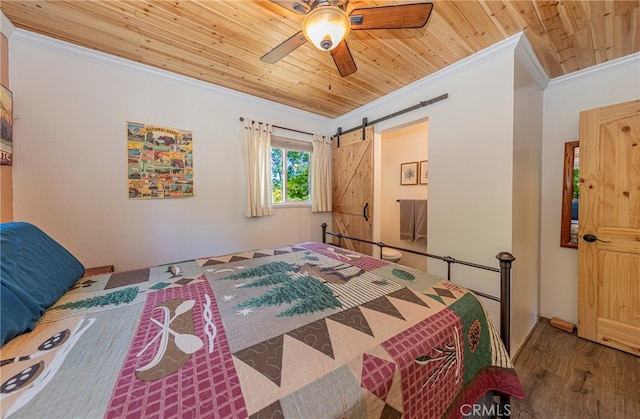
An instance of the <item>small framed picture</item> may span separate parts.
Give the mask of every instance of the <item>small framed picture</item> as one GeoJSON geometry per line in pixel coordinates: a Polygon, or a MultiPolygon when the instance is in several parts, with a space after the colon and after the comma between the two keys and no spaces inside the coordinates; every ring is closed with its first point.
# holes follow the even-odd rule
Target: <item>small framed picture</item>
{"type": "Polygon", "coordinates": [[[401,176],[400,185],[418,185],[418,162],[410,162],[408,163],[401,163],[401,176]]]}
{"type": "Polygon", "coordinates": [[[420,161],[419,182],[419,184],[423,185],[427,185],[428,183],[428,160],[424,160],[426,161],[420,161]]]}

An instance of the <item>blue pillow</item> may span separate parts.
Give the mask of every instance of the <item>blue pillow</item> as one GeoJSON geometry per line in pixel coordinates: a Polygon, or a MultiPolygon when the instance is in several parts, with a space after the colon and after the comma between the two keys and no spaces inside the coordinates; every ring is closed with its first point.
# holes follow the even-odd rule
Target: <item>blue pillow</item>
{"type": "Polygon", "coordinates": [[[18,335],[32,330],[43,312],[34,300],[29,297],[23,290],[8,282],[2,281],[0,285],[0,335],[1,341],[0,346],[2,346],[10,340],[18,335]]]}
{"type": "MultiPolygon", "coordinates": [[[[16,310],[15,316],[25,316],[20,319],[14,318],[6,320],[14,325],[23,325],[30,322],[33,317],[39,318],[45,310],[59,299],[84,273],[84,266],[68,251],[36,226],[25,222],[0,223],[0,281],[2,285],[2,292],[8,289],[8,306],[16,310]],[[16,301],[20,301],[26,309],[17,308],[16,301]]],[[[14,316],[9,309],[5,309],[5,299],[2,295],[2,333],[4,338],[5,319],[7,315],[14,316]]],[[[10,330],[8,322],[6,330],[10,330]]]]}

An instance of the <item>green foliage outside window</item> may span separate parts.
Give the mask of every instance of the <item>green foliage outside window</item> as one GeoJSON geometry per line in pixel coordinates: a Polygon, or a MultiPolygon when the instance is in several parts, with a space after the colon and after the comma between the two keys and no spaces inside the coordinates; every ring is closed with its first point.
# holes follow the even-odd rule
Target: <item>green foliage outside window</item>
{"type": "Polygon", "coordinates": [[[279,148],[271,148],[272,168],[272,203],[283,203],[283,166],[282,162],[283,158],[283,149],[279,148]]]}
{"type": "Polygon", "coordinates": [[[287,200],[300,201],[305,201],[309,200],[309,153],[297,151],[287,150],[287,200]]]}
{"type": "Polygon", "coordinates": [[[308,201],[310,198],[309,170],[310,158],[310,153],[302,151],[288,150],[281,148],[271,148],[272,175],[272,203],[277,204],[294,201],[308,201]]]}
{"type": "Polygon", "coordinates": [[[579,172],[579,168],[574,168],[573,173],[573,194],[572,198],[575,200],[579,199],[580,190],[580,186],[579,177],[580,179],[579,172]]]}

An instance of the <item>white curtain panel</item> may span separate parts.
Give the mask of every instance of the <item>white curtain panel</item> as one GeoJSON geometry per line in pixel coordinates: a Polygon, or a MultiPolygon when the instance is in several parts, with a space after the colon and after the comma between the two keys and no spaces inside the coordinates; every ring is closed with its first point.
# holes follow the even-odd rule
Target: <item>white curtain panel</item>
{"type": "Polygon", "coordinates": [[[332,211],[332,152],[331,139],[317,134],[313,136],[313,149],[311,165],[311,190],[312,212],[323,212],[332,211]]]}
{"type": "Polygon", "coordinates": [[[271,190],[272,186],[271,179],[271,125],[245,120],[244,124],[243,149],[247,182],[247,205],[245,213],[247,217],[255,217],[272,215],[271,190]]]}

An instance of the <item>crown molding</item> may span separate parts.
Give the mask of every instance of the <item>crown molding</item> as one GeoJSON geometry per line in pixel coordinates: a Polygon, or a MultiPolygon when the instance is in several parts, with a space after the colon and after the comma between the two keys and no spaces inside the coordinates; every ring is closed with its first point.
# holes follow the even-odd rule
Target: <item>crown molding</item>
{"type": "Polygon", "coordinates": [[[0,32],[7,38],[11,38],[12,35],[16,28],[13,24],[6,16],[1,10],[0,13],[0,32]]]}
{"type": "Polygon", "coordinates": [[[640,52],[638,52],[633,54],[599,64],[585,69],[551,79],[549,83],[548,88],[552,89],[563,85],[568,82],[579,81],[583,79],[587,79],[591,77],[601,75],[602,73],[619,70],[628,66],[635,66],[640,73],[640,52]]]}
{"type": "Polygon", "coordinates": [[[520,32],[519,42],[515,49],[515,52],[517,56],[526,67],[530,75],[535,81],[542,91],[549,85],[550,80],[546,72],[537,57],[527,37],[524,32],[520,32]]]}
{"type": "MultiPolygon", "coordinates": [[[[332,120],[326,117],[306,111],[271,101],[190,77],[160,69],[140,63],[59,40],[18,28],[14,32],[10,42],[31,46],[100,65],[134,73],[140,75],[193,86],[220,94],[231,96],[263,106],[267,105],[274,108],[279,108],[288,115],[293,113],[308,119],[314,119],[324,124],[329,124],[332,120]]],[[[250,115],[241,115],[248,118],[250,115]]]]}

